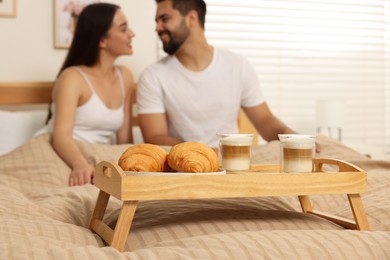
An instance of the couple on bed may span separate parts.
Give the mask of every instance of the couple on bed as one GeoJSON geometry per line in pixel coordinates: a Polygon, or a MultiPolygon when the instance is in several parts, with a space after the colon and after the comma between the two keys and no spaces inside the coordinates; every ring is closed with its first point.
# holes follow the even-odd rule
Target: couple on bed
{"type": "MultiPolygon", "coordinates": [[[[206,3],[202,0],[157,0],[156,23],[156,31],[168,56],[145,69],[140,78],[137,91],[139,121],[144,141],[150,143],[161,145],[173,145],[185,141],[198,141],[217,148],[217,132],[238,133],[237,118],[241,107],[261,135],[267,141],[277,139],[277,134],[295,133],[272,114],[265,100],[254,68],[242,57],[227,50],[209,45],[206,39],[204,30],[206,11],[206,3]]],[[[76,144],[75,140],[97,143],[112,143],[113,135],[117,144],[133,143],[131,127],[131,94],[135,84],[131,71],[123,66],[115,66],[114,62],[120,55],[131,55],[133,51],[131,41],[135,35],[129,27],[126,17],[118,5],[104,3],[98,3],[87,6],[80,15],[69,51],[57,78],[53,91],[48,123],[40,133],[52,133],[52,144],[56,152],[72,169],[69,179],[69,186],[80,185],[94,182],[95,169],[84,157],[76,144]]]]}

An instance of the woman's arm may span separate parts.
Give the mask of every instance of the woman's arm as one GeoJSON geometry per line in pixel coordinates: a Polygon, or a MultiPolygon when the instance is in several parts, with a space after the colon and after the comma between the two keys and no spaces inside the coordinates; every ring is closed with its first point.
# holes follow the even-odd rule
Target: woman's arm
{"type": "Polygon", "coordinates": [[[88,184],[86,183],[94,183],[93,177],[94,179],[95,169],[88,162],[81,152],[73,138],[73,130],[76,111],[79,101],[81,97],[83,82],[78,72],[71,69],[68,69],[63,72],[58,79],[53,89],[53,101],[56,105],[55,118],[52,140],[52,144],[54,149],[57,153],[72,170],[69,179],[69,186],[88,184]]]}
{"type": "Polygon", "coordinates": [[[124,80],[125,89],[124,108],[124,118],[123,123],[120,129],[116,132],[117,138],[117,143],[120,144],[133,143],[133,122],[131,121],[132,115],[132,106],[135,101],[135,97],[136,85],[132,74],[130,70],[123,66],[119,66],[124,80]]]}

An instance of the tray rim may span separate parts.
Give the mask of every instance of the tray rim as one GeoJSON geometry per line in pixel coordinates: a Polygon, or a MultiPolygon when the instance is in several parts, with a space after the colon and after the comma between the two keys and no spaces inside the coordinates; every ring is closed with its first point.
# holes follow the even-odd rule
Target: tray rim
{"type": "Polygon", "coordinates": [[[175,172],[142,172],[128,171],[124,171],[125,175],[128,176],[193,176],[212,175],[222,175],[227,174],[226,170],[222,168],[219,168],[217,172],[205,172],[199,173],[175,172]]]}

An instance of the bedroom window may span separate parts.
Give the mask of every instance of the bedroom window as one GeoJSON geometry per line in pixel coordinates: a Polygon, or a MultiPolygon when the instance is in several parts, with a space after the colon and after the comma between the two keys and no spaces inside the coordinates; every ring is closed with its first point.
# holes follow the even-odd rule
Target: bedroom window
{"type": "Polygon", "coordinates": [[[291,127],[302,133],[316,133],[316,101],[325,99],[342,101],[344,108],[343,142],[355,148],[365,147],[364,153],[374,149],[384,151],[386,141],[387,152],[390,152],[390,68],[390,42],[389,31],[390,25],[389,0],[240,0],[206,0],[208,7],[208,14],[206,18],[206,36],[213,45],[226,47],[247,57],[257,70],[269,105],[274,113],[291,127]]]}

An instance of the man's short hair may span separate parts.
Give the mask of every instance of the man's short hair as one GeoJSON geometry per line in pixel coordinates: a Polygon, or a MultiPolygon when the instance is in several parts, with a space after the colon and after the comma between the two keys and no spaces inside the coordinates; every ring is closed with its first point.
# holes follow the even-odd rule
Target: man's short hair
{"type": "MultiPolygon", "coordinates": [[[[199,22],[203,29],[204,29],[205,25],[205,18],[207,9],[204,0],[170,0],[172,3],[172,7],[180,12],[181,15],[184,16],[188,14],[191,10],[195,10],[198,14],[198,16],[199,22]]],[[[163,2],[168,0],[156,0],[157,3],[163,2]]]]}

